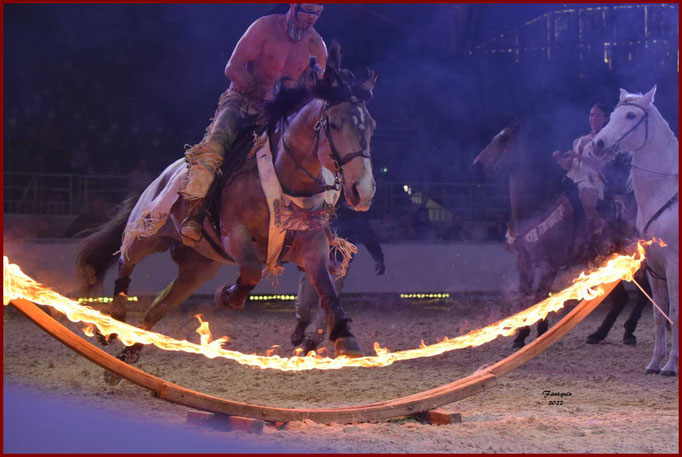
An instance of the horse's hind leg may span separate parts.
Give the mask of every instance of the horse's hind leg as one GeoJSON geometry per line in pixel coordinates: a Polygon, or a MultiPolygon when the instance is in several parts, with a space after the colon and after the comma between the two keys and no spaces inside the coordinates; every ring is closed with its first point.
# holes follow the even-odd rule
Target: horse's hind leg
{"type": "MultiPolygon", "coordinates": [[[[118,277],[115,281],[113,298],[109,306],[103,311],[112,317],[122,322],[126,322],[128,289],[131,281],[130,277],[135,266],[135,264],[127,262],[121,257],[118,261],[118,277]]],[[[117,337],[116,333],[105,336],[95,327],[95,336],[97,340],[101,345],[105,346],[111,343],[117,337]]]]}
{"type": "MultiPolygon", "coordinates": [[[[130,277],[136,264],[148,256],[155,252],[160,252],[166,250],[170,244],[169,240],[158,237],[145,238],[137,239],[132,242],[127,251],[127,256],[121,255],[118,261],[117,269],[118,271],[117,278],[114,285],[114,292],[112,302],[102,311],[105,313],[122,322],[126,322],[127,302],[127,298],[129,286],[131,281],[130,277]]],[[[116,334],[112,334],[105,337],[95,327],[95,336],[98,342],[105,346],[109,344],[116,338],[116,334]]]]}
{"type": "Polygon", "coordinates": [[[161,292],[155,298],[152,304],[145,314],[140,327],[146,330],[150,330],[159,321],[175,306],[185,301],[200,285],[209,280],[216,274],[221,265],[200,255],[190,248],[178,242],[174,242],[171,248],[171,256],[178,266],[178,272],[175,279],[161,292]]]}
{"type": "MultiPolygon", "coordinates": [[[[185,301],[202,284],[213,277],[217,272],[221,265],[203,257],[190,248],[175,241],[171,247],[171,256],[178,266],[178,272],[176,278],[170,283],[168,287],[158,294],[147,311],[139,327],[148,331],[169,312],[171,308],[185,301]]],[[[131,364],[136,363],[139,359],[139,354],[143,347],[139,342],[123,349],[117,358],[131,364]]],[[[122,379],[115,374],[107,372],[106,381],[112,385],[117,384],[122,379]]]]}

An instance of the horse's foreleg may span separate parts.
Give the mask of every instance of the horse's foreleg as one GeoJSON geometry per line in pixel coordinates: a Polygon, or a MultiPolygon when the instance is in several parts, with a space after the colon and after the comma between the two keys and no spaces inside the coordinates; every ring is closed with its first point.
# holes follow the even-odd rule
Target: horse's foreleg
{"type": "MultiPolygon", "coordinates": [[[[534,298],[534,302],[538,303],[548,297],[553,283],[556,277],[558,270],[558,265],[549,264],[545,264],[540,268],[542,268],[538,285],[534,298]]],[[[547,331],[549,324],[547,317],[538,322],[537,327],[537,335],[538,337],[542,335],[547,331]]]]}
{"type": "MultiPolygon", "coordinates": [[[[320,305],[319,296],[305,274],[302,274],[299,283],[298,295],[296,301],[296,308],[297,326],[292,334],[292,343],[296,346],[301,345],[305,353],[316,350],[323,342],[327,328],[327,321],[325,311],[320,305]]],[[[335,279],[334,284],[337,295],[340,295],[346,276],[335,279]]]]}
{"type": "Polygon", "coordinates": [[[336,355],[346,355],[352,357],[358,357],[364,355],[354,337],[348,328],[348,324],[351,320],[345,313],[342,307],[336,290],[328,269],[329,245],[325,232],[318,232],[307,237],[299,259],[300,264],[306,273],[312,285],[320,297],[322,307],[325,311],[329,330],[329,339],[334,342],[336,355]]]}
{"type": "MultiPolygon", "coordinates": [[[[517,248],[517,254],[516,265],[519,276],[519,296],[523,303],[522,307],[526,305],[531,296],[534,276],[534,272],[526,251],[525,251],[522,246],[517,248]]],[[[515,339],[512,341],[512,348],[517,349],[525,346],[525,340],[530,334],[530,327],[525,326],[518,329],[515,339]]],[[[508,311],[505,309],[505,314],[512,314],[518,311],[519,305],[510,305],[508,311]]]]}
{"type": "Polygon", "coordinates": [[[319,297],[308,279],[307,275],[304,273],[300,275],[299,282],[298,291],[295,303],[295,312],[297,324],[291,336],[291,341],[294,346],[298,346],[304,341],[306,334],[306,329],[311,322],[313,317],[320,308],[319,297]]]}
{"type": "Polygon", "coordinates": [[[669,267],[666,271],[668,299],[669,303],[669,317],[673,323],[671,331],[672,333],[672,347],[668,361],[661,371],[661,375],[666,376],[676,376],[678,371],[679,352],[678,354],[679,344],[679,295],[678,284],[679,284],[677,259],[670,269],[669,267]]]}
{"type": "MultiPolygon", "coordinates": [[[[628,318],[624,324],[625,332],[624,331],[623,344],[636,345],[636,338],[634,334],[637,324],[641,317],[642,312],[649,304],[648,298],[637,288],[635,292],[637,298],[634,306],[628,318]]],[[[651,288],[646,274],[641,274],[634,278],[640,282],[640,284],[650,297],[652,293],[651,288]]]]}
{"type": "MultiPolygon", "coordinates": [[[[657,374],[661,371],[660,366],[661,362],[665,355],[666,351],[666,322],[665,318],[657,309],[653,310],[654,315],[655,333],[654,348],[651,362],[647,365],[646,374],[657,374]]],[[[653,299],[664,311],[667,299],[666,282],[653,277],[647,273],[652,289],[653,299]]]]}
{"type": "Polygon", "coordinates": [[[243,309],[250,293],[262,278],[262,264],[258,256],[255,246],[245,228],[240,227],[232,230],[229,239],[229,250],[233,257],[240,267],[240,274],[235,284],[229,287],[225,286],[220,287],[216,290],[215,297],[216,304],[233,309],[243,309]]]}
{"type": "Polygon", "coordinates": [[[524,299],[531,297],[533,289],[534,271],[527,253],[524,248],[519,248],[517,251],[516,267],[519,275],[519,293],[524,299]]]}
{"type": "Polygon", "coordinates": [[[598,329],[587,337],[587,344],[596,344],[605,339],[620,314],[628,302],[628,295],[621,281],[614,289],[609,296],[610,302],[610,310],[598,329]]]}

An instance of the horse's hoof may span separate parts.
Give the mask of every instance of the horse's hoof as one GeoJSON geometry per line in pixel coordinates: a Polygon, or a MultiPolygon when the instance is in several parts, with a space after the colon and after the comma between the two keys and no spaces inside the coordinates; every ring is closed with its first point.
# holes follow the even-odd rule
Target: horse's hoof
{"type": "Polygon", "coordinates": [[[104,380],[107,385],[111,386],[115,386],[119,384],[122,380],[124,378],[115,373],[109,371],[105,371],[104,374],[104,380]]]}
{"type": "Polygon", "coordinates": [[[97,342],[102,346],[107,346],[117,338],[117,334],[110,334],[106,336],[101,333],[98,328],[94,328],[94,335],[97,342]]]}
{"type": "Polygon", "coordinates": [[[340,337],[336,339],[334,343],[335,349],[335,356],[337,357],[343,355],[352,358],[364,357],[363,351],[360,348],[355,338],[351,336],[352,337],[340,337]]]}
{"type": "Polygon", "coordinates": [[[228,291],[229,287],[227,286],[222,286],[217,288],[214,294],[214,298],[216,306],[225,307],[227,306],[226,298],[228,291]]]}
{"type": "Polygon", "coordinates": [[[662,376],[669,377],[673,377],[677,376],[677,373],[674,371],[664,370],[660,372],[661,377],[662,376]]]}
{"type": "Polygon", "coordinates": [[[292,333],[291,337],[291,341],[293,346],[298,346],[304,341],[305,337],[305,330],[308,324],[309,323],[299,322],[296,327],[292,333]]]}
{"type": "Polygon", "coordinates": [[[140,358],[140,352],[143,346],[143,345],[139,343],[135,343],[134,345],[126,347],[116,356],[116,358],[126,363],[131,365],[137,363],[140,358]]]}
{"type": "Polygon", "coordinates": [[[637,344],[637,340],[635,336],[633,335],[623,336],[623,344],[628,345],[634,346],[637,344]]]}
{"type": "Polygon", "coordinates": [[[307,355],[309,353],[312,351],[316,351],[318,347],[318,343],[312,340],[306,338],[301,346],[303,350],[303,354],[307,355]]]}
{"type": "Polygon", "coordinates": [[[658,374],[662,373],[661,372],[660,369],[646,369],[645,375],[658,374]]]}
{"type": "Polygon", "coordinates": [[[214,297],[217,305],[231,309],[243,309],[245,305],[246,299],[248,295],[245,297],[241,297],[236,294],[236,284],[231,286],[223,286],[218,288],[215,293],[214,297]]]}
{"type": "Polygon", "coordinates": [[[591,335],[589,335],[586,340],[586,343],[589,344],[598,344],[604,339],[602,338],[597,336],[591,335]]]}
{"type": "Polygon", "coordinates": [[[511,348],[515,349],[519,349],[525,346],[525,342],[523,341],[516,341],[516,340],[512,342],[511,348]]]}

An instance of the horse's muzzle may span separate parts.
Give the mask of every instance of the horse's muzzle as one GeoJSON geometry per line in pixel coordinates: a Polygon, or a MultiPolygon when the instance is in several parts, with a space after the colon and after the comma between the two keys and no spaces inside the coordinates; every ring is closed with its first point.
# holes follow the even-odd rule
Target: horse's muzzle
{"type": "Polygon", "coordinates": [[[346,189],[346,198],[355,211],[365,211],[369,210],[374,192],[370,192],[372,194],[365,198],[362,196],[358,187],[357,183],[350,186],[350,189],[346,189]]]}

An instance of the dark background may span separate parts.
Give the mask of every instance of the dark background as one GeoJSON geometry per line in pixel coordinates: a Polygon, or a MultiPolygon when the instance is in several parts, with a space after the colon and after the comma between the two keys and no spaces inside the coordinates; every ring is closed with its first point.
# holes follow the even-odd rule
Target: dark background
{"type": "MultiPolygon", "coordinates": [[[[506,122],[535,109],[556,119],[557,148],[568,149],[573,138],[589,131],[587,116],[590,106],[599,101],[615,106],[619,88],[644,92],[658,84],[656,105],[677,133],[678,93],[677,47],[678,39],[677,6],[649,5],[644,27],[644,6],[602,4],[460,4],[328,4],[316,27],[328,44],[335,39],[341,42],[344,66],[363,76],[366,66],[379,71],[380,77],[370,109],[379,126],[372,146],[376,173],[384,173],[386,179],[457,182],[475,179],[470,166],[473,157],[506,122]],[[605,48],[609,48],[611,65],[605,61],[605,48]]],[[[261,15],[285,11],[288,5],[258,4],[194,5],[4,5],[4,166],[6,171],[77,172],[69,161],[75,150],[87,151],[91,161],[85,173],[126,174],[141,157],[146,158],[154,175],[183,154],[183,145],[198,143],[214,111],[218,96],[229,84],[222,71],[237,41],[251,22],[261,15]]]]}

